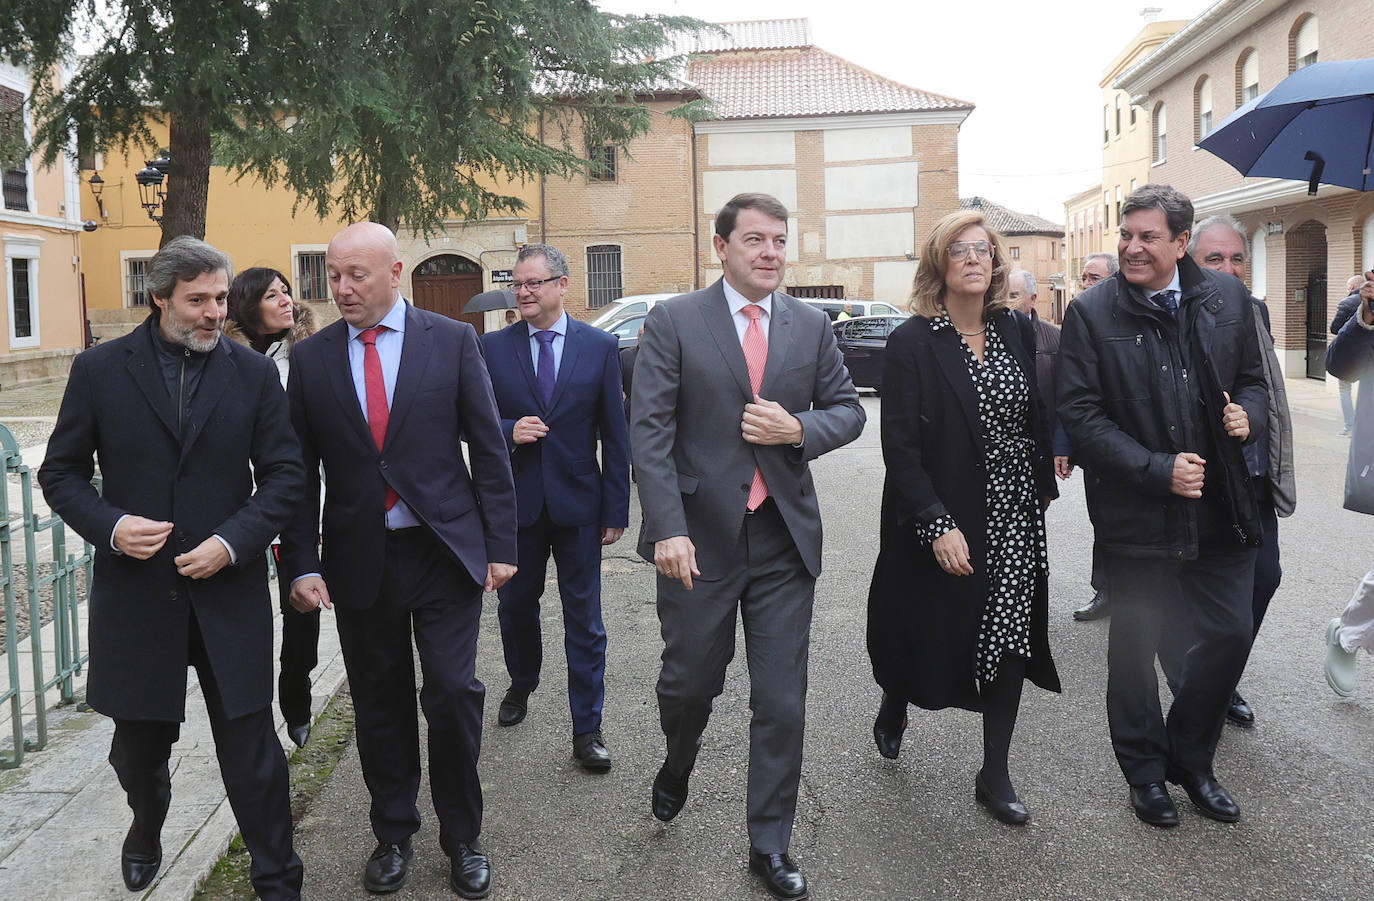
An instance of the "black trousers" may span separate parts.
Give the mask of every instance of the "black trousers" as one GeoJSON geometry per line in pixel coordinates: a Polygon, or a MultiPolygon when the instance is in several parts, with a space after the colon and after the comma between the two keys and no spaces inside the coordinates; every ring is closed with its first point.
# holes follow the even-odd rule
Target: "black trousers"
{"type": "Polygon", "coordinates": [[[1139,786],[1163,780],[1170,765],[1195,774],[1211,774],[1213,757],[1230,696],[1244,668],[1253,638],[1252,592],[1256,551],[1229,541],[1213,521],[1213,529],[1204,526],[1197,559],[1189,561],[1126,558],[1108,551],[1104,556],[1113,611],[1109,636],[1107,706],[1113,747],[1128,784],[1139,786]],[[1168,635],[1181,635],[1181,646],[1187,648],[1179,668],[1176,695],[1166,720],[1162,714],[1154,661],[1168,635]]]}
{"type": "MultiPolygon", "coordinates": [[[[312,685],[311,672],[318,663],[318,646],[321,613],[319,608],[305,613],[296,610],[289,602],[291,585],[278,570],[279,604],[282,620],[282,631],[278,685],[278,706],[288,726],[306,725],[311,722],[312,685]]],[[[279,553],[279,545],[273,545],[274,556],[279,553]]]]}
{"type": "MultiPolygon", "coordinates": [[[[288,767],[275,731],[270,706],[234,719],[226,718],[220,693],[206,654],[194,613],[190,619],[190,663],[195,666],[207,709],[219,765],[227,796],[251,858],[251,878],[256,894],[265,901],[299,898],[303,879],[303,864],[293,850],[288,767]]],[[[116,719],[109,758],[140,827],[160,831],[170,793],[169,756],[181,730],[178,722],[116,719]]]]}
{"type": "Polygon", "coordinates": [[[481,829],[482,795],[477,771],[485,690],[474,670],[482,591],[442,543],[423,527],[387,532],[381,594],[375,604],[363,609],[335,607],[336,619],[355,709],[355,728],[364,779],[371,795],[370,824],[380,842],[400,843],[420,829],[417,799],[420,780],[420,755],[412,636],[420,659],[423,682],[419,694],[428,727],[429,777],[443,850],[453,857],[458,843],[474,841],[481,829]]]}

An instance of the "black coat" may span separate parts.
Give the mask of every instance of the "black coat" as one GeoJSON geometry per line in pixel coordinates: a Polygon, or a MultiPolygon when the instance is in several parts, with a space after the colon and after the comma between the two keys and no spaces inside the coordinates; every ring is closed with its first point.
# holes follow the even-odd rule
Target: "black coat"
{"type": "Polygon", "coordinates": [[[1195,452],[1207,460],[1203,502],[1216,503],[1240,542],[1257,545],[1262,528],[1241,441],[1225,435],[1222,425],[1223,391],[1247,411],[1252,439],[1266,428],[1269,401],[1253,307],[1245,287],[1233,276],[1202,269],[1187,255],[1178,261],[1182,295],[1177,319],[1154,305],[1119,273],[1090,288],[1069,306],[1063,329],[1059,359],[1058,416],[1084,469],[1087,504],[1098,544],[1119,555],[1146,558],[1195,559],[1198,552],[1197,501],[1171,493],[1173,464],[1179,452],[1195,452]]]}
{"type": "MultiPolygon", "coordinates": [[[[868,643],[875,679],[886,691],[932,710],[951,706],[982,710],[974,672],[979,622],[989,600],[986,557],[986,456],[977,397],[967,371],[963,349],[954,329],[931,330],[931,320],[915,316],[891,332],[884,361],[881,437],[886,470],[881,517],[880,550],[869,593],[868,643]],[[968,542],[974,574],[956,577],[943,571],[918,536],[918,527],[949,513],[968,542]]],[[[1021,368],[1031,388],[1035,476],[1040,497],[1057,497],[1050,450],[1050,424],[1037,392],[1033,331],[1027,316],[1008,312],[994,316],[988,327],[996,330],[1021,368]]],[[[1038,580],[1032,602],[1031,653],[1027,677],[1046,690],[1061,690],[1048,642],[1048,583],[1044,576],[1038,580]]]]}
{"type": "Polygon", "coordinates": [[[229,719],[259,710],[272,703],[273,608],[268,593],[265,550],[304,493],[305,475],[276,366],[270,359],[223,338],[207,356],[184,439],[178,436],[175,402],[169,395],[154,346],[151,319],[130,334],[81,353],[74,362],[58,418],[38,479],[51,509],[97,549],[90,601],[88,703],[101,713],[120,719],[183,720],[187,683],[189,616],[193,607],[229,719]],[[112,553],[110,542],[116,522],[126,513],[175,523],[165,546],[148,561],[112,553]],[[216,533],[233,547],[238,560],[207,580],[189,580],[178,575],[172,558],[192,549],[216,533]],[[103,479],[103,497],[90,485],[97,455],[103,479]]]}

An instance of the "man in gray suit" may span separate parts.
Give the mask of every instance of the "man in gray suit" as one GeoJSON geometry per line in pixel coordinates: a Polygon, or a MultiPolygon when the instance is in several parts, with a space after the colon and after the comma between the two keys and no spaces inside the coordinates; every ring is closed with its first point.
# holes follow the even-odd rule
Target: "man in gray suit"
{"type": "Polygon", "coordinates": [[[808,461],[858,438],[866,419],[825,314],[777,291],[785,269],[788,211],[772,196],[751,193],[734,196],[717,215],[714,242],[725,276],[709,287],[656,306],[648,313],[633,382],[631,441],[643,516],[638,552],[657,566],[658,612],[665,644],[657,693],[668,753],[652,787],[652,813],[665,822],[676,816],[686,799],[688,781],[715,696],[722,692],[726,667],[733,656],[736,610],[742,615],[751,683],[750,759],[747,800],[750,864],[773,895],[790,900],[807,896],[806,880],[788,856],[801,766],[809,636],[815,581],[821,569],[821,524],[808,461]]]}

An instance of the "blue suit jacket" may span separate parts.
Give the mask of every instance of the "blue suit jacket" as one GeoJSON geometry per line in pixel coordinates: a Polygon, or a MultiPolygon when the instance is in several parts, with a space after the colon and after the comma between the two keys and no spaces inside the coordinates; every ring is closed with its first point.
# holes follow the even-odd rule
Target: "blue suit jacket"
{"type": "Polygon", "coordinates": [[[613,335],[569,317],[560,367],[551,403],[546,408],[541,402],[530,350],[528,326],[523,320],[481,337],[515,477],[519,526],[532,525],[546,506],[551,520],[558,526],[597,525],[603,528],[625,528],[628,524],[629,482],[629,446],[623,404],[617,339],[613,335]],[[514,423],[523,416],[538,416],[550,429],[545,437],[531,444],[515,445],[512,435],[514,423]],[[602,446],[601,467],[596,460],[598,435],[602,446]]]}

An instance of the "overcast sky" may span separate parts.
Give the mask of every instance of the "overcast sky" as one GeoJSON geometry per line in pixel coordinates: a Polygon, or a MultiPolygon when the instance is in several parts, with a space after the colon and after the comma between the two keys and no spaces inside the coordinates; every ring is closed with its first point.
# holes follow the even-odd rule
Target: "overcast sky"
{"type": "Polygon", "coordinates": [[[809,18],[814,45],[908,86],[972,102],[976,108],[960,128],[960,196],[979,194],[1013,209],[1062,223],[1064,198],[1098,183],[1101,169],[1101,90],[1098,84],[1107,66],[1143,25],[1139,10],[1150,5],[1162,8],[1160,19],[1192,19],[1212,4],[1212,0],[1059,0],[1053,4],[1022,0],[920,0],[903,4],[885,0],[659,0],[597,0],[602,9],[624,12],[686,15],[717,22],[777,18],[809,18]]]}

